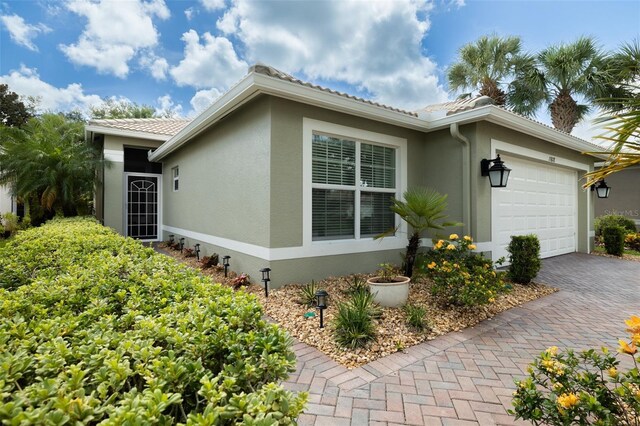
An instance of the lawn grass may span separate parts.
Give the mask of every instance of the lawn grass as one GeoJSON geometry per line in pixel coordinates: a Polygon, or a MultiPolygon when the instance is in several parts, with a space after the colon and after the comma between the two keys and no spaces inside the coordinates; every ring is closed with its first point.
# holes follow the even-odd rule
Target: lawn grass
{"type": "MultiPolygon", "coordinates": [[[[640,251],[632,250],[625,249],[624,252],[625,255],[640,257],[640,251]]],[[[594,247],[593,252],[600,253],[605,253],[606,255],[606,251],[604,247],[601,247],[598,246],[594,247]]]]}

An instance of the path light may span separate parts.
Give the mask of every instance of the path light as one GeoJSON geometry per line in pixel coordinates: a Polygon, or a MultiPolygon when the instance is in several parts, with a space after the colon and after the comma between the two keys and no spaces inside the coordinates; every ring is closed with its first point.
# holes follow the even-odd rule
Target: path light
{"type": "Polygon", "coordinates": [[[494,159],[489,160],[485,159],[481,160],[481,176],[488,176],[490,181],[490,185],[492,188],[497,187],[506,187],[509,175],[511,169],[507,168],[504,163],[500,158],[500,154],[494,159]],[[493,166],[489,167],[491,162],[493,162],[493,166]]]}
{"type": "Polygon", "coordinates": [[[171,245],[173,245],[175,240],[174,241],[175,236],[174,234],[170,234],[169,237],[169,241],[171,245]]]}
{"type": "Polygon", "coordinates": [[[316,297],[317,307],[319,308],[320,312],[320,328],[324,328],[323,319],[323,312],[327,307],[327,299],[329,295],[325,290],[321,289],[321,290],[316,291],[315,295],[316,297]]]}
{"type": "Polygon", "coordinates": [[[223,259],[224,273],[226,279],[228,273],[228,269],[230,265],[229,261],[230,257],[229,255],[225,255],[227,256],[223,256],[223,259]]]}
{"type": "Polygon", "coordinates": [[[184,242],[185,238],[183,237],[184,238],[180,238],[180,249],[181,253],[182,253],[184,246],[184,242]]]}
{"type": "Polygon", "coordinates": [[[199,261],[200,245],[198,242],[196,245],[195,243],[194,249],[195,247],[195,252],[197,260],[199,261]]]}
{"type": "Polygon", "coordinates": [[[268,284],[270,281],[270,273],[271,269],[269,268],[264,268],[259,271],[262,273],[262,281],[264,282],[265,296],[266,297],[268,297],[268,284]]]}
{"type": "Polygon", "coordinates": [[[604,180],[600,180],[597,184],[591,185],[591,191],[595,190],[598,198],[608,198],[610,193],[611,187],[608,186],[604,180]]]}

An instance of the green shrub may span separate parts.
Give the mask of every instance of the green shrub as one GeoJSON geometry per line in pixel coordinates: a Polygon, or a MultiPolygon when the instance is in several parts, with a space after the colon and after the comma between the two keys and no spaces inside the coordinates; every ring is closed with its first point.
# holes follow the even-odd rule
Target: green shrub
{"type": "Polygon", "coordinates": [[[540,244],[537,236],[532,234],[521,236],[511,236],[511,241],[507,248],[509,255],[509,260],[510,264],[508,272],[508,276],[510,280],[517,283],[526,284],[530,283],[537,275],[541,267],[540,248],[540,244]]]}
{"type": "Polygon", "coordinates": [[[602,236],[604,243],[606,253],[617,256],[621,256],[624,252],[625,234],[625,230],[622,226],[615,225],[604,227],[602,231],[602,236]]]}
{"type": "Polygon", "coordinates": [[[535,425],[547,424],[552,425],[638,425],[640,421],[640,374],[637,366],[640,361],[637,347],[640,343],[640,317],[632,316],[627,322],[631,336],[631,342],[620,340],[619,352],[625,356],[631,356],[630,368],[626,371],[621,367],[620,362],[605,346],[600,353],[592,349],[583,351],[577,354],[573,351],[559,352],[557,347],[551,347],[536,358],[529,368],[527,377],[523,380],[516,380],[516,390],[512,399],[513,410],[509,410],[516,418],[530,421],[535,425]]]}
{"type": "Polygon", "coordinates": [[[304,284],[300,290],[300,295],[301,299],[300,303],[309,307],[313,307],[316,306],[317,300],[316,295],[316,291],[320,289],[313,280],[310,284],[305,285],[304,284]]]}
{"type": "Polygon", "coordinates": [[[0,251],[0,390],[0,422],[11,424],[127,424],[169,424],[183,422],[218,424],[293,422],[303,408],[306,395],[295,396],[275,384],[293,371],[295,358],[288,335],[262,318],[263,313],[255,297],[215,284],[195,271],[130,239],[121,237],[90,219],[61,219],[20,233],[0,251]]]}
{"type": "Polygon", "coordinates": [[[449,240],[440,240],[436,242],[433,248],[425,257],[424,263],[420,267],[423,273],[432,280],[431,293],[445,305],[459,305],[472,306],[494,302],[496,296],[506,291],[507,287],[503,281],[504,272],[498,272],[494,270],[492,261],[472,252],[476,247],[472,242],[471,237],[466,236],[461,239],[455,234],[451,234],[449,240]]]}
{"type": "Polygon", "coordinates": [[[359,291],[354,293],[349,301],[338,304],[338,311],[334,323],[334,338],[339,345],[344,347],[353,349],[361,347],[375,339],[376,335],[373,317],[378,314],[379,310],[373,300],[373,295],[367,291],[359,291]]]}
{"type": "Polygon", "coordinates": [[[409,325],[417,330],[421,331],[426,329],[430,329],[430,325],[428,323],[425,318],[427,311],[425,307],[418,305],[410,304],[404,305],[404,310],[407,317],[407,322],[409,325]]]}
{"type": "Polygon", "coordinates": [[[640,233],[636,233],[632,234],[627,234],[625,237],[625,245],[628,249],[638,251],[640,251],[640,233]]]}
{"type": "Polygon", "coordinates": [[[17,215],[13,213],[9,212],[6,213],[2,215],[2,217],[3,222],[5,231],[8,231],[12,236],[19,228],[19,227],[18,223],[19,219],[17,215]]]}
{"type": "Polygon", "coordinates": [[[595,233],[597,237],[601,236],[605,227],[615,225],[623,227],[627,231],[624,233],[634,233],[637,231],[636,226],[634,221],[624,216],[620,215],[603,215],[595,218],[594,223],[595,233]]]}

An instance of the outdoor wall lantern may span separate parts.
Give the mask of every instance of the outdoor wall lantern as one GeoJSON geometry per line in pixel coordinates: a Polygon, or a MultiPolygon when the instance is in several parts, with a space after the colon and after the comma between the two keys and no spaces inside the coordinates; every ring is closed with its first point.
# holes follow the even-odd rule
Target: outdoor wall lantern
{"type": "Polygon", "coordinates": [[[182,253],[184,246],[184,242],[185,238],[183,237],[184,238],[180,238],[180,249],[181,253],[182,253]]]}
{"type": "Polygon", "coordinates": [[[230,265],[229,261],[230,257],[229,255],[225,255],[227,256],[223,256],[223,259],[224,273],[226,279],[228,273],[228,269],[230,265]]]}
{"type": "Polygon", "coordinates": [[[490,181],[490,185],[492,188],[499,187],[506,187],[509,175],[511,169],[507,168],[504,163],[500,158],[500,154],[494,159],[489,160],[485,159],[481,160],[481,176],[488,176],[490,181]],[[489,165],[493,163],[492,167],[489,165]]]}
{"type": "Polygon", "coordinates": [[[323,319],[323,312],[327,307],[327,299],[329,295],[328,294],[325,290],[321,289],[321,290],[316,291],[315,295],[317,300],[317,307],[319,308],[320,312],[320,328],[324,328],[323,319]]]}
{"type": "Polygon", "coordinates": [[[591,191],[595,190],[598,198],[608,198],[610,193],[611,187],[608,186],[604,180],[601,180],[596,184],[591,185],[591,191]]]}
{"type": "Polygon", "coordinates": [[[169,237],[169,241],[171,245],[173,245],[175,240],[175,236],[174,234],[170,234],[169,237]]]}
{"type": "Polygon", "coordinates": [[[200,258],[199,260],[200,246],[200,244],[198,243],[197,245],[196,243],[194,247],[195,251],[196,257],[199,262],[200,258]]]}
{"type": "Polygon", "coordinates": [[[268,284],[270,281],[270,273],[271,269],[269,268],[264,268],[259,271],[262,273],[262,280],[264,284],[265,296],[266,297],[268,297],[268,284]]]}

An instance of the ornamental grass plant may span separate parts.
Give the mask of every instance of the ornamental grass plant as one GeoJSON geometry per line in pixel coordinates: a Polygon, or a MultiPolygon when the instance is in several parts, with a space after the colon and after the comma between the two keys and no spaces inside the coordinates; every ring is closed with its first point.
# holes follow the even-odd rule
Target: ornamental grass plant
{"type": "Polygon", "coordinates": [[[0,422],[10,424],[278,424],[292,424],[304,407],[306,394],[294,395],[277,384],[293,371],[295,358],[288,335],[278,327],[263,321],[263,312],[255,297],[217,284],[169,258],[144,247],[137,241],[119,236],[91,219],[60,219],[19,234],[0,251],[0,408],[0,422]]]}

